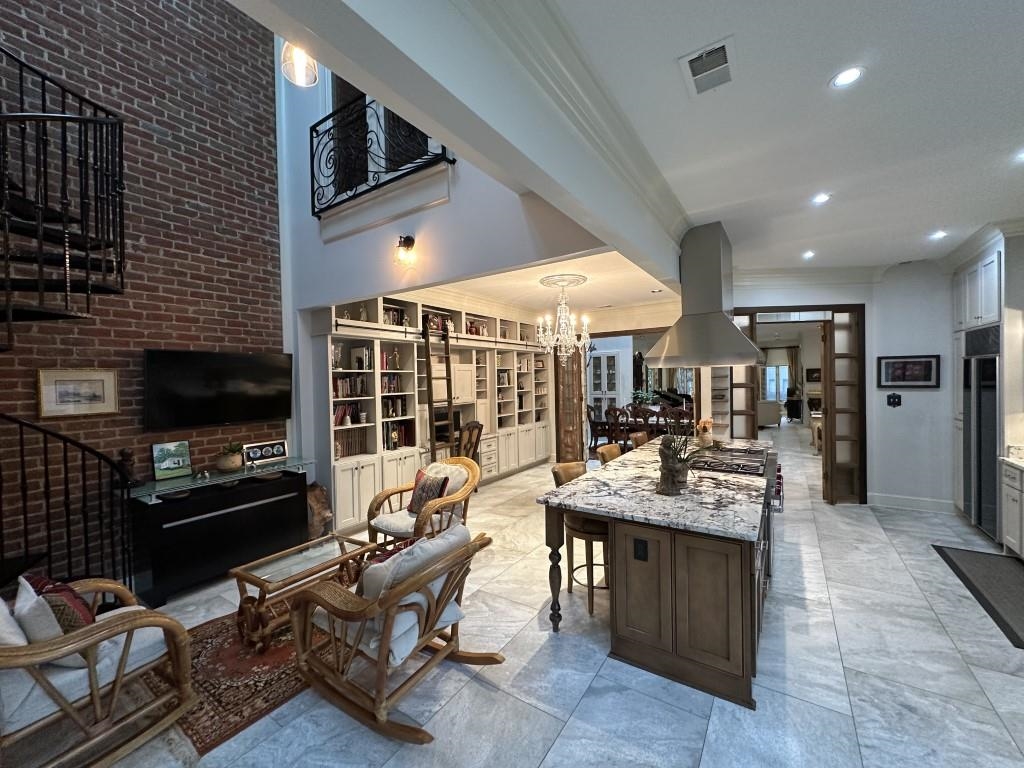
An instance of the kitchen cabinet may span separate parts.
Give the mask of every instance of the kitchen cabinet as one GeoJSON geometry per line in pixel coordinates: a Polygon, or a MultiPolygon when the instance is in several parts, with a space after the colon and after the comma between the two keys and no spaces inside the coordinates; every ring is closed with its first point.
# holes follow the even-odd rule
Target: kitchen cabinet
{"type": "Polygon", "coordinates": [[[355,523],[364,520],[370,503],[380,487],[381,466],[379,457],[366,457],[334,463],[334,511],[336,528],[353,527],[355,523]]]}
{"type": "Polygon", "coordinates": [[[516,428],[511,428],[504,430],[499,430],[498,435],[498,471],[500,475],[517,469],[519,465],[518,450],[518,434],[516,428]]]}
{"type": "Polygon", "coordinates": [[[483,436],[480,441],[479,452],[479,462],[482,478],[489,478],[498,474],[498,440],[497,436],[492,434],[483,436]]]}
{"type": "Polygon", "coordinates": [[[1008,549],[1017,554],[1021,554],[1021,543],[1024,526],[1022,522],[1022,470],[1010,464],[1003,463],[1001,474],[1001,504],[1002,526],[1002,543],[1008,549]]]}
{"type": "Polygon", "coordinates": [[[1001,251],[995,250],[966,266],[954,276],[954,330],[963,330],[999,322],[1001,314],[1001,251]]]}

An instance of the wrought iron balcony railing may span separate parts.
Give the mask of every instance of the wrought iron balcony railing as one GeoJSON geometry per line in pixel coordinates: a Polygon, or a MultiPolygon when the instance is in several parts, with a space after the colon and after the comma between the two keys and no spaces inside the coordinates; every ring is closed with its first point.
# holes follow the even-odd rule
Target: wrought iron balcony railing
{"type": "Polygon", "coordinates": [[[454,163],[446,148],[372,99],[361,96],[343,105],[310,127],[311,205],[313,215],[317,217],[345,203],[424,169],[443,162],[454,163]]]}

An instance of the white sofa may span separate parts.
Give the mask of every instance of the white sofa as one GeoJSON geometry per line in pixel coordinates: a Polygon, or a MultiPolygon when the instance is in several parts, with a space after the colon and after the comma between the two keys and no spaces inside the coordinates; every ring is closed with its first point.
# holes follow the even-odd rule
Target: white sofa
{"type": "Polygon", "coordinates": [[[757,412],[758,428],[769,426],[780,426],[783,411],[782,406],[779,402],[760,400],[757,405],[757,412]]]}

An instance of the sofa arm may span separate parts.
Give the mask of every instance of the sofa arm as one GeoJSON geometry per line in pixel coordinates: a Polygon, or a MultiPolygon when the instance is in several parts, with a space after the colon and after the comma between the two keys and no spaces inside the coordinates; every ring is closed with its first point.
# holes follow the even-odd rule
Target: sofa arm
{"type": "Polygon", "coordinates": [[[187,680],[190,675],[190,641],[186,630],[178,621],[165,614],[147,609],[139,609],[105,620],[99,621],[50,640],[18,646],[0,646],[0,669],[13,669],[31,667],[54,661],[75,653],[83,654],[88,659],[92,656],[90,664],[94,664],[95,650],[100,643],[135,630],[146,628],[157,628],[162,630],[167,648],[177,676],[183,671],[187,680]]]}

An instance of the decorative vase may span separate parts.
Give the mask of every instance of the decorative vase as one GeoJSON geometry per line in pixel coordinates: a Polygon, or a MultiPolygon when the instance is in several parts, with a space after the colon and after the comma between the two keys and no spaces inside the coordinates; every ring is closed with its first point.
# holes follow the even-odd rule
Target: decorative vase
{"type": "Polygon", "coordinates": [[[664,438],[659,449],[659,454],[661,459],[660,476],[655,492],[661,495],[674,496],[679,495],[681,489],[687,487],[689,465],[675,454],[674,447],[674,440],[670,438],[664,438]]]}
{"type": "Polygon", "coordinates": [[[229,472],[241,470],[243,463],[243,457],[241,453],[231,453],[229,454],[222,454],[216,458],[216,468],[222,472],[229,472]]]}
{"type": "Polygon", "coordinates": [[[713,444],[713,434],[709,431],[704,432],[698,432],[697,437],[697,446],[703,448],[710,448],[713,444]]]}

